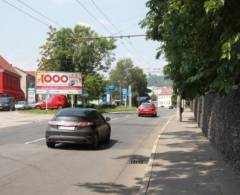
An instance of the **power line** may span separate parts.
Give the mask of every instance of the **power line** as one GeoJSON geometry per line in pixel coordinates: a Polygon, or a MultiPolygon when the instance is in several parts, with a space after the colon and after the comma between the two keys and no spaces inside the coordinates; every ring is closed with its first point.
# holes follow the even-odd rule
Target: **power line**
{"type": "Polygon", "coordinates": [[[81,1],[77,0],[74,0],[89,14],[93,19],[94,17],[94,21],[95,20],[103,26],[105,30],[112,34],[112,33],[105,24],[98,20],[98,18],[91,13],[88,9],[81,1]]]}
{"type": "Polygon", "coordinates": [[[48,27],[49,27],[49,24],[48,24],[36,17],[32,15],[20,8],[12,4],[8,1],[6,0],[2,0],[2,2],[14,8],[20,12],[26,15],[36,21],[48,27]]]}
{"type": "MultiPolygon", "coordinates": [[[[101,24],[104,28],[105,30],[111,34],[112,34],[111,30],[103,23],[100,21],[99,20],[95,15],[93,15],[83,3],[80,2],[82,1],[76,0],[75,1],[91,16],[96,22],[97,22],[101,24]]],[[[123,46],[131,53],[133,52],[127,47],[123,41],[120,41],[123,46]]]]}
{"type": "Polygon", "coordinates": [[[118,35],[120,36],[114,35],[105,36],[91,37],[82,37],[80,38],[87,39],[93,39],[108,38],[114,38],[112,39],[121,38],[119,39],[126,38],[141,37],[145,37],[148,35],[144,34],[134,34],[130,35],[118,35]]]}
{"type": "MultiPolygon", "coordinates": [[[[117,32],[119,32],[120,35],[121,35],[121,32],[115,24],[111,22],[111,20],[109,18],[95,2],[94,0],[91,0],[92,3],[95,7],[101,14],[113,27],[117,32]]],[[[141,54],[140,56],[137,50],[134,46],[132,42],[130,41],[132,40],[128,40],[129,44],[132,48],[134,52],[135,53],[143,59],[143,62],[144,60],[146,64],[149,64],[141,54]]],[[[124,36],[118,36],[121,38],[122,37],[126,37],[124,36]]],[[[147,36],[145,35],[139,35],[142,36],[147,36]]]]}
{"type": "Polygon", "coordinates": [[[40,16],[44,18],[50,22],[56,25],[57,26],[64,27],[62,25],[50,18],[45,15],[39,11],[35,9],[26,3],[21,0],[14,0],[17,1],[21,4],[28,8],[40,16]]]}
{"type": "Polygon", "coordinates": [[[118,31],[120,31],[110,20],[108,17],[102,10],[95,2],[94,0],[91,0],[92,3],[96,8],[108,22],[118,31]]]}

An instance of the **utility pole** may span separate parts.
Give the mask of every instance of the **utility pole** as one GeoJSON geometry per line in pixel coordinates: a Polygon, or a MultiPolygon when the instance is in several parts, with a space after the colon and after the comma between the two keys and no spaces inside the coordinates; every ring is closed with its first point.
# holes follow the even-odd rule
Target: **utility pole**
{"type": "Polygon", "coordinates": [[[128,87],[128,93],[129,103],[129,107],[132,107],[132,89],[130,84],[128,87]]]}
{"type": "Polygon", "coordinates": [[[122,87],[120,79],[118,82],[119,84],[119,93],[120,105],[122,105],[122,87]]]}

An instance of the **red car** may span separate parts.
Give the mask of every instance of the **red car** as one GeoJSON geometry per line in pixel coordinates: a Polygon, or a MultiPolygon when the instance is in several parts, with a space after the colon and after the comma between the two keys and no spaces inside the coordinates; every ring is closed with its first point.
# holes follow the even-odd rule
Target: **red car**
{"type": "Polygon", "coordinates": [[[152,103],[142,103],[138,108],[137,110],[138,116],[146,115],[150,116],[148,115],[156,117],[157,115],[157,111],[156,106],[152,103]]]}
{"type": "Polygon", "coordinates": [[[64,108],[69,106],[69,103],[67,97],[64,95],[53,95],[47,102],[47,106],[45,101],[39,102],[35,104],[35,108],[44,109],[46,109],[46,107],[49,109],[59,109],[64,108]]]}

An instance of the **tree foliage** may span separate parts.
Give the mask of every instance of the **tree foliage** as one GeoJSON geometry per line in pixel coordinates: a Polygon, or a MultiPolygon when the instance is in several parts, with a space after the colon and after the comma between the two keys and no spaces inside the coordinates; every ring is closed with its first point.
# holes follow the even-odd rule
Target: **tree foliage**
{"type": "Polygon", "coordinates": [[[41,58],[39,61],[39,68],[44,70],[59,71],[79,71],[84,75],[91,74],[95,73],[101,70],[102,71],[108,70],[110,65],[113,60],[113,53],[111,52],[115,47],[114,40],[110,40],[105,38],[87,39],[85,37],[98,37],[97,33],[92,30],[88,27],[77,25],[72,29],[70,28],[62,28],[58,30],[54,28],[50,27],[46,43],[40,47],[41,58]]]}
{"type": "Polygon", "coordinates": [[[164,52],[168,63],[164,71],[173,81],[173,85],[176,92],[186,98],[192,98],[198,95],[210,92],[216,92],[222,94],[226,94],[233,88],[239,88],[240,82],[240,11],[240,1],[236,0],[148,0],[146,5],[149,9],[145,19],[141,22],[141,26],[147,28],[147,37],[161,42],[157,56],[164,52]]]}
{"type": "Polygon", "coordinates": [[[106,82],[101,75],[97,74],[92,75],[88,74],[85,78],[84,81],[83,86],[84,84],[84,91],[87,92],[88,96],[88,100],[100,99],[104,94],[104,87],[106,86],[106,82]]]}
{"type": "Polygon", "coordinates": [[[110,82],[117,85],[118,86],[120,86],[120,88],[127,88],[130,84],[132,87],[132,95],[136,100],[136,97],[141,96],[146,96],[148,92],[147,85],[147,80],[146,76],[143,72],[143,70],[133,64],[132,60],[128,58],[124,58],[126,59],[120,59],[117,63],[117,64],[116,68],[111,71],[110,74],[110,82]]]}

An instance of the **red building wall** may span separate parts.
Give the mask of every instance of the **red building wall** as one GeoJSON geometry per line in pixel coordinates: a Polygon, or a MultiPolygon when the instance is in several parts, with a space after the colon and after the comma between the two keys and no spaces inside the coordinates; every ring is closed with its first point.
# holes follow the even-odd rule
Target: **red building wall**
{"type": "Polygon", "coordinates": [[[10,73],[6,72],[2,72],[1,74],[0,72],[0,96],[5,96],[5,95],[13,97],[17,100],[24,100],[24,95],[20,87],[20,78],[19,78],[15,76],[10,73]]]}
{"type": "Polygon", "coordinates": [[[12,67],[5,59],[0,56],[0,96],[9,96],[13,97],[17,100],[24,100],[24,94],[20,87],[20,75],[17,74],[12,67]]]}
{"type": "Polygon", "coordinates": [[[0,72],[0,95],[2,93],[3,87],[3,72],[0,72]]]}

